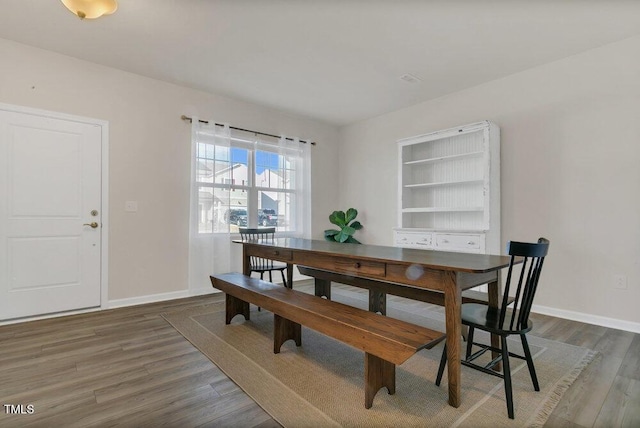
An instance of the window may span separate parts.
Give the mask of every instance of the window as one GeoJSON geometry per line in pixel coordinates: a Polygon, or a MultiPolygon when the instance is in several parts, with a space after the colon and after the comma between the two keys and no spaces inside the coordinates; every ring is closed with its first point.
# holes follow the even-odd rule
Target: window
{"type": "Polygon", "coordinates": [[[250,141],[232,137],[230,147],[212,142],[198,142],[196,146],[196,180],[198,188],[198,233],[230,233],[238,232],[238,227],[275,227],[280,232],[296,232],[297,195],[300,190],[296,179],[301,155],[298,149],[269,144],[262,141],[250,141]]]}

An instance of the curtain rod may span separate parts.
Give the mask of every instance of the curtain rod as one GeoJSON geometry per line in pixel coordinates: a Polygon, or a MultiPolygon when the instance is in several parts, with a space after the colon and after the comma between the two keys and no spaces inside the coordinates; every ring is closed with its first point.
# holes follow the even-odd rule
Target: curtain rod
{"type": "MultiPolygon", "coordinates": [[[[247,132],[255,134],[277,138],[282,138],[282,136],[256,131],[230,126],[229,128],[234,130],[247,132]]],[[[182,114],[181,119],[187,121],[192,122],[193,120],[192,118],[182,114]]],[[[302,143],[309,143],[314,146],[316,145],[316,142],[310,142],[303,140],[298,140],[302,143]]],[[[201,120],[197,120],[201,123],[209,124],[209,121],[201,120]]],[[[290,141],[294,141],[294,138],[285,137],[285,139],[290,141]]],[[[225,126],[222,124],[214,123],[214,125],[219,126],[225,126]]]]}

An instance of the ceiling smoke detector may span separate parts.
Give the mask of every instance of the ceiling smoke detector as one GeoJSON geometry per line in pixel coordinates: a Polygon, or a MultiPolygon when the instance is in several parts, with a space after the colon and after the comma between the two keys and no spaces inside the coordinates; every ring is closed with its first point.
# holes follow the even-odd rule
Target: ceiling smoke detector
{"type": "Polygon", "coordinates": [[[410,74],[411,73],[407,73],[403,75],[399,78],[402,80],[409,83],[418,83],[422,82],[422,80],[414,75],[410,74]]]}

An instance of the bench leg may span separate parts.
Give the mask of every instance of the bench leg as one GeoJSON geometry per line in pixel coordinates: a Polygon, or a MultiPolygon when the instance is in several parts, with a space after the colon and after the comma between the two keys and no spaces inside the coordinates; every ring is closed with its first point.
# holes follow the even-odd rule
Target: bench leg
{"type": "Polygon", "coordinates": [[[278,354],[283,343],[290,339],[294,340],[297,346],[301,346],[301,325],[293,322],[274,313],[274,353],[278,354]]]}
{"type": "Polygon", "coordinates": [[[331,300],[331,281],[317,278],[314,279],[315,285],[315,296],[321,297],[325,297],[329,300],[331,300]]]}
{"type": "Polygon", "coordinates": [[[378,391],[383,387],[387,388],[390,395],[395,394],[395,364],[389,362],[371,354],[365,352],[365,408],[370,409],[372,406],[373,400],[378,391]]]}
{"type": "Polygon", "coordinates": [[[227,325],[230,323],[234,316],[238,314],[242,314],[246,320],[250,320],[250,314],[249,303],[228,294],[226,294],[226,319],[225,321],[227,325]]]}
{"type": "Polygon", "coordinates": [[[369,289],[369,312],[379,313],[386,316],[386,293],[372,289],[369,289]]]}

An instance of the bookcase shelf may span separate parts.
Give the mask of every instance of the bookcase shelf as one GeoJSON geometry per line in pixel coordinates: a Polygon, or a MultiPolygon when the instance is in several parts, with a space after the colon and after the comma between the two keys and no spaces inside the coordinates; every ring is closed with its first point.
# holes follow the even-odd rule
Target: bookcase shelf
{"type": "Polygon", "coordinates": [[[417,208],[406,208],[401,211],[404,213],[426,213],[449,212],[472,212],[477,211],[481,212],[484,211],[484,207],[419,207],[417,208]]]}
{"type": "Polygon", "coordinates": [[[426,163],[431,163],[456,159],[483,155],[485,153],[482,151],[477,151],[473,152],[469,152],[460,154],[431,158],[415,160],[405,162],[405,165],[418,165],[426,163]]]}
{"type": "Polygon", "coordinates": [[[460,180],[454,181],[434,182],[428,183],[408,184],[403,187],[407,188],[422,188],[440,186],[454,185],[467,184],[480,184],[485,181],[481,179],[475,179],[473,180],[460,180]]]}

